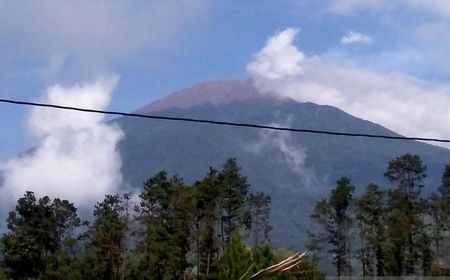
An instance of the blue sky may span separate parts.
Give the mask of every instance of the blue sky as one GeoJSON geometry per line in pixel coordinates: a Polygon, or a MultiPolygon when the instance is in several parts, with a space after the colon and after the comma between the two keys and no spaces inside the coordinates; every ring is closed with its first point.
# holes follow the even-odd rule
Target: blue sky
{"type": "MultiPolygon", "coordinates": [[[[282,99],[289,98],[299,101],[335,106],[355,116],[378,123],[403,135],[450,139],[450,18],[450,0],[236,0],[151,0],[147,1],[107,0],[64,0],[0,1],[0,98],[38,101],[89,108],[131,111],[176,91],[206,80],[251,79],[260,93],[282,99]]],[[[126,189],[122,180],[120,155],[115,147],[124,136],[120,128],[106,123],[101,115],[22,107],[0,104],[0,171],[2,178],[0,189],[0,215],[7,212],[12,203],[28,189],[40,196],[45,195],[69,199],[78,205],[91,205],[107,194],[126,189]],[[16,156],[31,147],[37,147],[32,154],[16,156]]],[[[289,151],[289,156],[308,156],[302,151],[289,151]]]]}
{"type": "MultiPolygon", "coordinates": [[[[447,31],[450,26],[450,0],[431,0],[427,1],[409,0],[388,1],[384,0],[334,0],[315,1],[311,0],[243,1],[234,0],[138,1],[76,1],[18,1],[0,1],[0,97],[27,100],[37,100],[45,94],[47,87],[57,84],[68,86],[90,81],[113,72],[121,77],[114,91],[109,109],[130,111],[177,90],[205,80],[232,79],[245,79],[251,77],[246,69],[270,37],[291,27],[298,30],[292,42],[308,59],[318,58],[321,62],[337,67],[350,67],[356,71],[369,71],[380,74],[398,73],[409,79],[419,79],[423,89],[438,86],[446,95],[450,71],[450,36],[447,31]]],[[[0,137],[0,159],[4,159],[24,150],[35,142],[26,130],[28,109],[9,105],[0,105],[0,123],[3,131],[0,137]]],[[[433,131],[429,135],[446,136],[449,134],[433,131]]],[[[405,133],[415,132],[405,128],[405,133]]]]}

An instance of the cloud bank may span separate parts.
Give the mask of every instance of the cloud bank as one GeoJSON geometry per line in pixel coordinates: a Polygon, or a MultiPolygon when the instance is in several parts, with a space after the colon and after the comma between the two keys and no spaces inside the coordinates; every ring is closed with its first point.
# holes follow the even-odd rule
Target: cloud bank
{"type": "Polygon", "coordinates": [[[450,138],[450,85],[444,84],[427,82],[408,75],[379,73],[354,67],[336,65],[327,61],[326,57],[318,56],[308,57],[297,48],[293,43],[297,31],[291,28],[277,34],[268,40],[265,47],[256,55],[254,60],[246,67],[256,86],[261,92],[274,95],[280,98],[291,98],[300,102],[311,102],[319,104],[335,106],[355,116],[375,122],[404,135],[411,136],[450,138]]]}
{"type": "MultiPolygon", "coordinates": [[[[120,157],[117,147],[118,142],[123,138],[123,134],[119,127],[104,123],[102,114],[95,114],[35,107],[31,111],[28,120],[29,132],[38,142],[34,150],[1,164],[0,171],[3,177],[3,181],[0,191],[0,200],[3,209],[8,209],[28,190],[34,191],[38,196],[48,195],[54,198],[66,199],[79,205],[91,205],[103,198],[105,194],[116,192],[117,188],[121,183],[121,164],[120,157]]],[[[80,84],[70,87],[64,87],[57,85],[48,88],[45,96],[41,101],[46,103],[89,108],[101,110],[106,108],[110,101],[112,92],[118,80],[116,76],[100,79],[91,83],[80,84]]]]}
{"type": "MultiPolygon", "coordinates": [[[[180,47],[180,40],[206,18],[210,2],[206,0],[128,1],[101,0],[97,1],[41,0],[31,1],[0,1],[0,52],[4,55],[0,59],[0,72],[5,74],[0,76],[0,96],[17,97],[33,99],[35,89],[51,84],[60,84],[48,88],[46,95],[41,101],[57,104],[99,109],[106,109],[111,100],[111,93],[117,82],[117,77],[108,77],[91,83],[75,84],[93,77],[98,77],[118,67],[126,77],[128,64],[137,64],[159,59],[156,54],[180,47]]],[[[44,109],[32,109],[28,121],[28,133],[36,140],[35,151],[0,163],[0,168],[4,181],[0,183],[0,202],[12,203],[27,190],[35,191],[39,195],[49,195],[69,199],[79,204],[100,200],[105,193],[114,192],[121,181],[120,167],[121,163],[116,147],[123,135],[119,128],[105,124],[102,116],[77,112],[59,111],[44,109]]]]}
{"type": "Polygon", "coordinates": [[[142,51],[149,53],[176,45],[174,41],[182,36],[186,29],[193,26],[204,17],[209,5],[208,1],[204,0],[129,1],[114,1],[104,0],[92,1],[86,0],[72,1],[64,0],[28,1],[18,0],[16,1],[2,1],[0,5],[0,33],[1,37],[0,50],[3,54],[13,58],[12,65],[25,62],[32,62],[36,65],[31,76],[37,74],[46,80],[52,74],[58,73],[74,75],[83,78],[108,71],[112,64],[126,61],[142,51]]]}

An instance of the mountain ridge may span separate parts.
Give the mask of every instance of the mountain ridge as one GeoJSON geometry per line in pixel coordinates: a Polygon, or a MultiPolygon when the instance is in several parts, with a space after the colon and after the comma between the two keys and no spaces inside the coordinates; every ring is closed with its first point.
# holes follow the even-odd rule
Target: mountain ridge
{"type": "MultiPolygon", "coordinates": [[[[305,241],[306,231],[309,227],[309,216],[315,201],[328,196],[329,191],[340,177],[347,175],[360,193],[370,181],[386,187],[390,184],[383,176],[389,160],[406,153],[419,154],[428,166],[428,181],[424,192],[428,193],[435,190],[439,183],[443,168],[450,160],[450,150],[414,141],[405,141],[280,132],[237,127],[217,126],[203,124],[121,118],[114,121],[124,130],[125,138],[119,145],[123,163],[123,180],[132,187],[140,188],[143,181],[162,169],[173,175],[178,174],[189,184],[201,179],[206,173],[209,167],[220,168],[227,158],[235,157],[252,187],[252,191],[263,191],[272,197],[272,222],[275,227],[272,240],[276,246],[287,246],[300,247],[305,241]]],[[[310,103],[300,103],[290,99],[282,100],[265,95],[255,95],[251,91],[252,98],[241,99],[219,98],[222,102],[212,102],[212,97],[203,102],[199,99],[184,107],[173,106],[165,109],[153,106],[149,108],[159,108],[158,114],[168,116],[185,117],[260,124],[273,124],[299,128],[375,134],[399,135],[394,132],[372,122],[355,117],[335,107],[310,103]]],[[[210,83],[208,90],[222,96],[232,88],[235,97],[248,89],[247,85],[227,81],[218,84],[235,83],[229,87],[219,87],[214,91],[215,83],[210,83]]],[[[209,95],[198,91],[203,88],[194,86],[181,92],[184,98],[166,104],[182,103],[193,91],[196,96],[209,95]]],[[[180,95],[172,95],[167,98],[174,98],[180,95]]]]}
{"type": "Polygon", "coordinates": [[[143,114],[151,112],[160,111],[176,107],[177,108],[188,108],[193,106],[206,104],[217,105],[228,103],[232,101],[238,100],[242,101],[261,97],[261,95],[252,84],[251,80],[219,80],[215,81],[208,81],[196,84],[191,87],[177,91],[161,99],[144,106],[133,112],[143,114]]]}

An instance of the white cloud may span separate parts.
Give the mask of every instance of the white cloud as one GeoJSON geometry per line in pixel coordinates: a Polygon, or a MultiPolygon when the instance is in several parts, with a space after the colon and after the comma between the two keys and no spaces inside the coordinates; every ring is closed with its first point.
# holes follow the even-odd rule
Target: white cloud
{"type": "MultiPolygon", "coordinates": [[[[394,53],[398,51],[397,55],[404,56],[401,52],[405,47],[415,53],[420,53],[421,61],[411,61],[407,63],[410,70],[403,73],[414,74],[420,73],[419,77],[447,80],[450,73],[450,65],[446,62],[450,61],[450,15],[450,2],[446,0],[431,0],[427,1],[419,0],[327,0],[321,1],[291,0],[301,4],[298,9],[319,11],[317,21],[326,18],[334,18],[333,22],[338,18],[338,22],[345,28],[349,22],[356,28],[363,25],[366,30],[370,30],[378,38],[377,46],[360,54],[356,53],[349,55],[349,62],[354,63],[353,59],[359,60],[371,57],[375,60],[384,53],[394,53]],[[415,68],[424,68],[416,72],[415,68]]],[[[404,65],[395,65],[391,60],[382,62],[391,66],[387,71],[403,71],[404,65]]],[[[370,64],[365,64],[366,68],[374,69],[370,64]]]]}
{"type": "MultiPolygon", "coordinates": [[[[103,115],[37,107],[32,109],[28,121],[29,132],[37,139],[38,143],[34,151],[11,159],[1,164],[0,169],[4,180],[0,190],[0,200],[4,209],[9,207],[28,190],[33,191],[39,196],[47,195],[69,200],[79,205],[90,205],[102,199],[105,194],[115,192],[117,187],[121,184],[121,165],[120,156],[117,150],[117,143],[123,138],[123,134],[119,127],[103,123],[103,115]]],[[[106,108],[110,101],[112,91],[117,83],[117,77],[113,76],[100,79],[92,83],[80,84],[68,88],[57,85],[48,88],[46,95],[41,101],[53,104],[84,107],[101,110],[106,108]]]]}
{"type": "MultiPolygon", "coordinates": [[[[313,170],[306,165],[307,153],[307,149],[300,144],[293,141],[292,134],[287,132],[277,132],[265,130],[259,133],[260,138],[255,142],[246,143],[243,145],[244,149],[256,154],[260,154],[262,150],[266,151],[272,149],[277,149],[275,154],[279,156],[281,161],[285,163],[298,177],[305,190],[312,192],[318,192],[323,191],[323,189],[326,185],[326,178],[320,180],[313,170]]],[[[293,120],[291,115],[287,120],[281,123],[271,123],[266,125],[280,127],[289,127],[293,120]]]]}
{"type": "MultiPolygon", "coordinates": [[[[206,0],[129,1],[91,0],[72,1],[68,0],[42,0],[30,1],[18,0],[14,1],[0,1],[0,71],[0,95],[11,97],[16,94],[30,97],[31,90],[49,84],[71,84],[98,76],[116,68],[162,51],[180,46],[180,42],[200,22],[204,20],[211,2],[206,0]]],[[[114,191],[116,186],[121,183],[120,158],[116,150],[117,143],[123,136],[119,128],[104,124],[102,116],[74,112],[33,109],[28,122],[29,133],[37,139],[36,150],[32,153],[1,163],[0,170],[5,179],[0,191],[0,202],[11,203],[27,189],[35,191],[40,195],[51,195],[69,199],[78,203],[88,203],[101,199],[103,194],[114,191]]],[[[57,104],[103,109],[109,104],[112,91],[116,83],[115,78],[106,78],[92,83],[76,85],[72,87],[53,86],[48,89],[47,96],[42,100],[57,104]]]]}
{"type": "Polygon", "coordinates": [[[332,12],[337,14],[346,15],[352,14],[361,10],[368,10],[366,9],[374,10],[378,10],[387,9],[396,4],[390,3],[396,1],[378,0],[331,0],[328,9],[332,12]]]}
{"type": "Polygon", "coordinates": [[[368,12],[377,15],[382,23],[394,29],[401,34],[405,34],[419,40],[432,46],[438,43],[442,44],[442,49],[446,49],[446,58],[450,57],[448,51],[450,36],[447,31],[450,27],[450,1],[434,0],[423,1],[419,0],[400,0],[396,1],[380,0],[336,0],[328,3],[328,10],[332,13],[345,16],[350,16],[360,12],[368,12]]]}
{"type": "Polygon", "coordinates": [[[152,50],[170,47],[171,43],[195,23],[202,20],[210,4],[205,0],[130,1],[88,0],[71,1],[67,0],[44,0],[28,1],[0,1],[0,49],[11,56],[37,60],[41,66],[48,64],[50,68],[54,70],[54,66],[68,64],[78,72],[89,72],[83,76],[89,76],[96,71],[101,73],[108,69],[111,63],[123,61],[142,50],[152,50]],[[54,61],[56,55],[60,61],[54,61]]]}
{"type": "Polygon", "coordinates": [[[431,14],[437,16],[450,17],[450,3],[446,0],[429,0],[425,1],[419,0],[398,0],[394,1],[384,0],[333,0],[328,2],[328,9],[335,14],[348,15],[361,11],[367,10],[385,13],[392,13],[400,10],[404,12],[414,12],[422,14],[431,14]]]}
{"type": "Polygon", "coordinates": [[[356,43],[371,44],[372,42],[372,40],[370,36],[357,32],[352,31],[348,31],[346,35],[341,38],[341,43],[345,45],[348,44],[356,43]]]}
{"type": "MultiPolygon", "coordinates": [[[[277,53],[271,54],[275,57],[285,57],[289,68],[297,68],[303,70],[292,75],[278,76],[275,80],[270,70],[266,73],[261,69],[273,69],[270,64],[262,68],[256,68],[262,71],[254,71],[255,67],[249,67],[249,72],[259,90],[283,98],[290,98],[302,102],[311,102],[335,106],[351,114],[383,125],[388,128],[405,135],[410,136],[435,137],[450,138],[450,85],[428,82],[406,75],[377,73],[372,71],[346,66],[341,66],[326,62],[322,56],[307,57],[292,44],[292,39],[287,46],[277,49],[277,53]],[[288,58],[291,53],[296,57],[303,57],[303,60],[296,60],[297,66],[292,65],[288,58]]],[[[274,36],[257,56],[258,60],[249,64],[253,65],[259,61],[273,61],[271,57],[263,58],[270,55],[263,51],[269,47],[270,43],[277,42],[276,37],[287,35],[282,32],[274,36]]],[[[283,67],[279,64],[278,69],[283,67]]]]}
{"type": "Polygon", "coordinates": [[[265,47],[257,54],[254,61],[248,65],[248,71],[257,76],[262,75],[269,79],[277,79],[284,77],[296,75],[302,73],[302,70],[299,63],[304,59],[303,53],[297,51],[297,50],[293,45],[293,41],[299,30],[290,28],[289,28],[268,40],[265,47]]]}

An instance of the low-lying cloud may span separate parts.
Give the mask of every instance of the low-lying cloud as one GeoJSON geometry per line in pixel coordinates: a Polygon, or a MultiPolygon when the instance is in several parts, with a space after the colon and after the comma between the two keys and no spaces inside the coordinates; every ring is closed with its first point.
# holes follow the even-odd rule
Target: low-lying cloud
{"type": "MultiPolygon", "coordinates": [[[[263,151],[274,150],[276,154],[282,162],[286,163],[286,168],[290,168],[293,173],[299,178],[299,181],[305,190],[311,193],[322,191],[324,186],[326,185],[326,178],[320,179],[310,167],[308,167],[306,162],[307,158],[307,148],[302,145],[302,144],[295,141],[291,133],[285,132],[263,130],[259,134],[259,139],[254,142],[245,143],[244,148],[252,153],[259,154],[263,152],[263,151]]],[[[289,127],[293,120],[293,116],[289,116],[283,123],[272,123],[267,125],[279,127],[289,127]]]]}
{"type": "MultiPolygon", "coordinates": [[[[2,163],[0,167],[0,172],[4,178],[0,190],[0,200],[3,208],[10,208],[14,202],[28,190],[33,191],[39,196],[47,195],[69,200],[79,205],[90,205],[102,199],[105,194],[114,193],[122,182],[120,157],[117,147],[118,142],[123,138],[123,134],[119,127],[105,123],[103,115],[45,108],[35,108],[31,110],[28,120],[28,131],[37,141],[36,148],[26,153],[2,163]]],[[[91,83],[78,84],[71,87],[63,87],[59,85],[55,85],[48,88],[45,95],[40,101],[52,104],[90,108],[100,110],[105,109],[110,101],[112,92],[118,80],[116,76],[103,78],[91,83]]]]}
{"type": "Polygon", "coordinates": [[[355,116],[375,122],[404,135],[411,136],[450,138],[450,86],[446,84],[428,82],[411,76],[396,73],[386,74],[353,67],[339,66],[329,62],[321,56],[308,57],[292,44],[297,31],[293,29],[286,29],[268,40],[266,45],[256,56],[253,62],[248,65],[248,71],[257,87],[261,92],[274,95],[280,98],[291,98],[300,102],[311,102],[319,104],[335,106],[355,116]]]}

